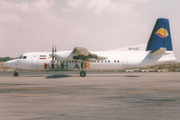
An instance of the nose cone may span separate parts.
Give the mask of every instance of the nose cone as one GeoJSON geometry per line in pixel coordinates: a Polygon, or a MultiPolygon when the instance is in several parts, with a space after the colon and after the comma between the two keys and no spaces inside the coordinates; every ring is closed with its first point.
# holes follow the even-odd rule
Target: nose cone
{"type": "Polygon", "coordinates": [[[15,60],[11,60],[3,63],[4,66],[12,68],[16,68],[18,65],[18,60],[16,58],[15,60]]]}

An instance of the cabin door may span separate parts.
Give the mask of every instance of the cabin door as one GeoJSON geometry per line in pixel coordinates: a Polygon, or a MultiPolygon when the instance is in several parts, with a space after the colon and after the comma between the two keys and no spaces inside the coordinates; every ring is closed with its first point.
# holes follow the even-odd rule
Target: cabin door
{"type": "Polygon", "coordinates": [[[37,59],[38,61],[38,56],[36,55],[32,55],[32,69],[38,69],[38,64],[37,59]]]}

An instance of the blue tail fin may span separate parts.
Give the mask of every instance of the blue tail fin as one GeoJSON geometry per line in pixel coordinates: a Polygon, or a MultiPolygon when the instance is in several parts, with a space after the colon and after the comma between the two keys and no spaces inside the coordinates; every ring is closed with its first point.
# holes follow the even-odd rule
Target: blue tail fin
{"type": "Polygon", "coordinates": [[[156,23],[152,32],[149,40],[147,46],[146,51],[149,51],[156,50],[162,47],[165,48],[166,48],[167,51],[171,51],[173,50],[172,46],[171,37],[169,24],[169,20],[168,19],[160,18],[158,19],[157,19],[156,23]]]}

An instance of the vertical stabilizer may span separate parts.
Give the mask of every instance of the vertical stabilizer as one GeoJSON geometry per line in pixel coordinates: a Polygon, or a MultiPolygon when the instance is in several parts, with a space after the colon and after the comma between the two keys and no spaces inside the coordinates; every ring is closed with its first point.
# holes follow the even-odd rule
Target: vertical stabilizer
{"type": "Polygon", "coordinates": [[[157,19],[156,23],[152,32],[149,40],[147,46],[146,51],[151,51],[156,50],[160,48],[166,48],[167,51],[173,51],[171,39],[170,29],[169,24],[169,20],[164,18],[161,18],[157,19]]]}

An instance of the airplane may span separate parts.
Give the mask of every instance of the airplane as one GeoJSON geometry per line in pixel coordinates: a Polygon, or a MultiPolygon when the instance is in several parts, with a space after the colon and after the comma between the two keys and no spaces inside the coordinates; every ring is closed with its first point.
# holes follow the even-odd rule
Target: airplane
{"type": "Polygon", "coordinates": [[[31,52],[22,54],[18,59],[11,60],[3,63],[6,67],[14,68],[14,76],[19,76],[17,70],[27,70],[58,71],[68,71],[79,70],[81,78],[86,76],[86,71],[105,70],[125,70],[134,68],[145,67],[158,64],[177,60],[176,59],[173,50],[172,44],[169,24],[169,20],[165,18],[159,18],[156,22],[147,44],[143,44],[117,49],[105,51],[89,51],[85,48],[81,47],[76,47],[71,51],[56,51],[56,47],[52,47],[52,52],[31,52]]]}

